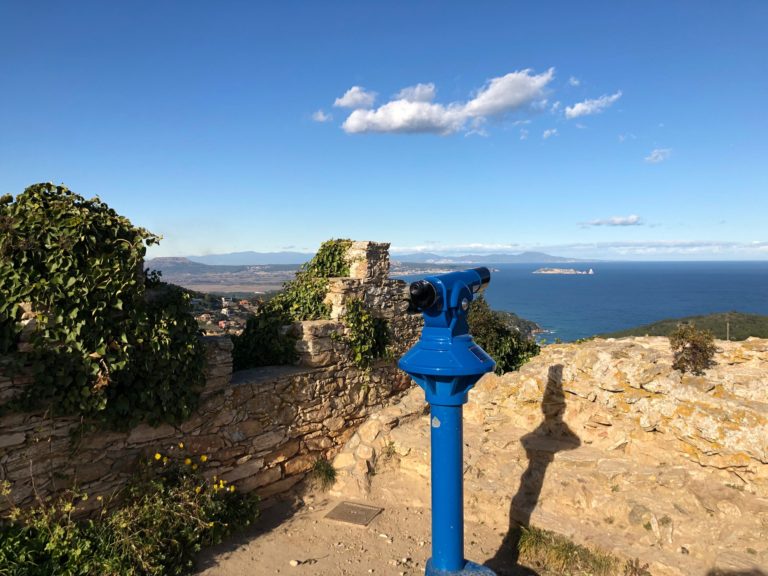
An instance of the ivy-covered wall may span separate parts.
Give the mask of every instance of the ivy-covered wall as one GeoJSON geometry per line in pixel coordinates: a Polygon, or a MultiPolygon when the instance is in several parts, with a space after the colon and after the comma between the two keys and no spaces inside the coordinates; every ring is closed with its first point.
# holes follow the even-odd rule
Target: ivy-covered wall
{"type": "MultiPolygon", "coordinates": [[[[227,337],[206,337],[206,384],[197,410],[183,422],[153,427],[145,423],[126,431],[88,431],[77,417],[53,417],[42,411],[0,415],[0,479],[10,482],[12,499],[18,503],[30,503],[36,492],[41,498],[76,483],[92,496],[110,494],[124,484],[139,459],[181,450],[195,457],[206,456],[206,474],[224,478],[243,490],[255,490],[265,497],[287,490],[301,480],[319,458],[331,459],[372,411],[397,398],[412,385],[408,377],[395,367],[395,359],[412,344],[420,328],[420,316],[406,315],[405,283],[388,279],[388,244],[353,242],[347,247],[350,261],[349,277],[328,280],[326,301],[331,319],[306,321],[292,324],[299,359],[296,365],[258,368],[232,373],[232,341],[227,337]],[[349,352],[349,330],[343,319],[355,302],[364,302],[372,317],[386,321],[390,344],[385,356],[360,366],[349,352]]],[[[0,399],[24,387],[26,382],[0,376],[0,399]]],[[[6,502],[0,501],[0,512],[8,507],[6,502]]]]}

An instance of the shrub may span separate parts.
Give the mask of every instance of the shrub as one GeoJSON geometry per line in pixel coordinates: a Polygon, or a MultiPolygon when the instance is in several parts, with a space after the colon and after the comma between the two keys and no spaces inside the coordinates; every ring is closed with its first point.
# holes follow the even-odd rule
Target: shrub
{"type": "Polygon", "coordinates": [[[120,428],[141,420],[178,422],[188,416],[204,383],[204,352],[186,295],[180,289],[168,288],[148,303],[146,285],[157,285],[160,279],[154,274],[144,275],[142,267],[146,246],[158,243],[159,237],[133,225],[97,198],[87,200],[62,186],[35,184],[16,197],[4,196],[0,201],[0,329],[0,352],[11,356],[15,365],[31,365],[35,379],[18,405],[23,408],[49,407],[54,414],[78,414],[88,417],[97,416],[120,428]],[[29,305],[36,312],[35,327],[31,335],[31,350],[18,350],[22,305],[29,305]]]}
{"type": "Polygon", "coordinates": [[[319,482],[321,489],[326,490],[330,489],[335,482],[337,473],[331,462],[324,458],[317,459],[313,465],[312,476],[319,482]]]}
{"type": "Polygon", "coordinates": [[[713,335],[710,331],[697,329],[693,323],[681,323],[670,335],[669,339],[671,348],[674,354],[673,368],[683,373],[688,372],[695,374],[703,374],[704,370],[712,365],[716,348],[713,335]]]}
{"type": "Polygon", "coordinates": [[[234,337],[233,366],[235,370],[261,366],[289,364],[296,359],[295,338],[282,328],[293,322],[330,318],[330,306],[324,302],[328,289],[328,278],[348,276],[349,272],[349,263],[345,257],[352,240],[342,239],[332,239],[323,243],[314,257],[297,271],[295,279],[284,284],[283,291],[262,306],[258,312],[248,320],[242,334],[234,337]]]}
{"type": "Polygon", "coordinates": [[[484,298],[480,296],[475,299],[471,305],[468,316],[469,329],[474,339],[497,363],[496,372],[500,374],[509,371],[516,370],[531,358],[539,353],[540,347],[534,340],[523,336],[509,324],[502,313],[491,310],[484,298]]]}
{"type": "Polygon", "coordinates": [[[204,546],[220,542],[223,537],[250,524],[258,515],[257,498],[238,494],[222,480],[205,481],[187,465],[162,457],[153,464],[144,467],[134,480],[115,501],[116,507],[110,510],[104,502],[97,516],[89,519],[75,520],[73,516],[79,503],[87,499],[87,495],[72,492],[51,503],[41,504],[29,510],[13,509],[9,520],[0,529],[0,574],[11,576],[40,576],[53,574],[67,576],[161,576],[186,574],[193,568],[195,555],[204,546]]]}
{"type": "Polygon", "coordinates": [[[291,318],[281,309],[273,305],[271,301],[263,305],[261,309],[254,315],[248,318],[245,328],[241,335],[233,337],[233,367],[235,371],[258,366],[279,365],[290,364],[298,357],[295,348],[296,338],[283,329],[292,322],[291,318]]]}

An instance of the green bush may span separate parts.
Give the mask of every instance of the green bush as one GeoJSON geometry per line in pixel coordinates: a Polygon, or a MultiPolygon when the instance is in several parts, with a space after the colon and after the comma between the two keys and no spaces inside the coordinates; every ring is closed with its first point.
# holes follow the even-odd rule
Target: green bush
{"type": "Polygon", "coordinates": [[[291,318],[280,308],[273,305],[271,301],[264,304],[257,314],[248,318],[245,328],[241,335],[233,337],[233,367],[235,371],[253,367],[290,364],[296,360],[297,354],[295,347],[296,338],[285,331],[284,327],[292,322],[291,318]]]}
{"type": "Polygon", "coordinates": [[[328,278],[348,276],[349,272],[349,263],[345,257],[352,240],[342,239],[332,239],[323,243],[314,257],[297,272],[295,279],[285,284],[282,291],[263,305],[257,313],[247,321],[244,331],[238,336],[233,337],[233,368],[237,370],[260,366],[288,364],[296,360],[295,344],[296,338],[284,331],[284,326],[299,321],[325,319],[330,318],[330,306],[324,302],[328,289],[328,278]]]}
{"type": "Polygon", "coordinates": [[[147,300],[146,285],[156,286],[160,283],[157,274],[144,274],[142,268],[146,247],[159,242],[159,237],[137,227],[96,198],[88,200],[54,184],[35,184],[16,197],[5,196],[0,199],[0,294],[0,352],[11,357],[11,364],[32,366],[35,378],[18,408],[49,408],[53,414],[78,414],[88,417],[97,416],[120,428],[142,420],[178,422],[188,416],[204,383],[204,350],[185,293],[175,288],[160,289],[154,300],[147,300]],[[31,336],[32,350],[18,350],[23,304],[29,304],[36,314],[36,325],[31,336]]]}
{"type": "Polygon", "coordinates": [[[480,296],[472,302],[468,316],[469,329],[474,339],[497,363],[496,372],[500,374],[509,371],[516,370],[531,358],[539,353],[540,347],[534,340],[523,336],[509,324],[502,313],[491,310],[484,298],[480,296]]]}
{"type": "Polygon", "coordinates": [[[0,576],[159,576],[188,574],[194,566],[195,557],[202,547],[221,542],[222,538],[248,525],[258,516],[257,498],[236,492],[222,480],[205,481],[192,468],[191,459],[185,464],[162,457],[145,467],[117,499],[112,509],[103,501],[96,517],[78,520],[72,516],[87,495],[71,493],[51,503],[42,504],[24,511],[15,507],[0,529],[0,576]]]}
{"type": "Polygon", "coordinates": [[[694,323],[682,323],[669,335],[670,345],[674,355],[673,368],[684,373],[689,372],[699,375],[712,365],[716,348],[713,335],[709,330],[698,330],[694,323]]]}

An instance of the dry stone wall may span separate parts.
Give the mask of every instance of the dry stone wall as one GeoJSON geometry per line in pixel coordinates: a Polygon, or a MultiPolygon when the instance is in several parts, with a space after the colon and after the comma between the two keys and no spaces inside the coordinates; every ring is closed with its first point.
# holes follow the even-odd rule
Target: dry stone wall
{"type": "MultiPolygon", "coordinates": [[[[299,482],[320,458],[331,459],[372,412],[398,398],[412,385],[408,377],[396,369],[393,358],[383,359],[366,371],[358,369],[346,358],[343,341],[331,335],[345,331],[341,319],[348,298],[362,298],[375,316],[388,319],[395,353],[410,346],[420,327],[420,316],[406,316],[405,283],[388,279],[388,244],[354,242],[349,253],[352,278],[331,279],[328,300],[333,310],[333,320],[302,322],[289,327],[298,337],[299,365],[253,369],[232,374],[232,341],[227,337],[205,337],[207,353],[206,384],[197,413],[181,425],[139,426],[127,432],[90,431],[78,417],[52,418],[43,412],[10,414],[0,417],[0,479],[10,482],[12,502],[23,505],[75,485],[92,495],[109,495],[120,489],[131,475],[140,460],[152,458],[155,453],[198,457],[205,454],[204,475],[222,477],[244,491],[255,491],[265,498],[287,490],[299,482]]],[[[25,381],[0,376],[0,402],[23,388],[25,381]]],[[[10,505],[2,501],[0,513],[10,505]]]]}

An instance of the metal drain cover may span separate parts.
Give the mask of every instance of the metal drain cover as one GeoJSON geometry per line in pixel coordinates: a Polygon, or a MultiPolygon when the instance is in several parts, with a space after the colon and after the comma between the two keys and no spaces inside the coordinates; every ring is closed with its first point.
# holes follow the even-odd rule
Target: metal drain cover
{"type": "Polygon", "coordinates": [[[367,526],[383,509],[377,507],[350,502],[342,502],[332,509],[325,517],[327,519],[348,523],[361,526],[367,526]]]}

